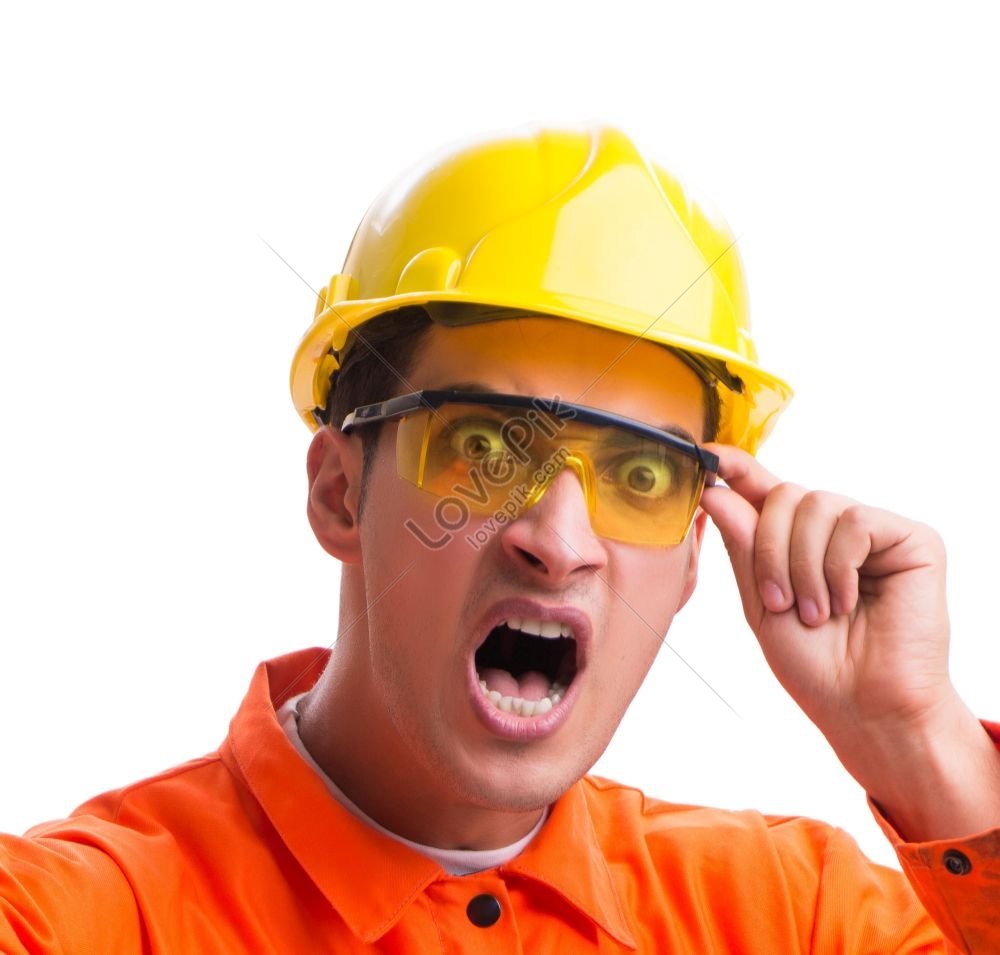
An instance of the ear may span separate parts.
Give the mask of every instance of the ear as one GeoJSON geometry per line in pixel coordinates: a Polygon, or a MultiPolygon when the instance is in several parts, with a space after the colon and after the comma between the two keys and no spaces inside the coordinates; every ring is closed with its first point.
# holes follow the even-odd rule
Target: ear
{"type": "Polygon", "coordinates": [[[689,548],[685,585],[677,609],[680,610],[687,602],[693,593],[697,582],[698,561],[707,521],[707,513],[699,507],[686,542],[689,548]]]}
{"type": "Polygon", "coordinates": [[[359,563],[361,555],[358,512],[363,455],[359,438],[347,436],[329,426],[323,426],[315,435],[307,453],[307,470],[309,485],[307,512],[311,527],[320,545],[330,554],[345,563],[359,563]]]}

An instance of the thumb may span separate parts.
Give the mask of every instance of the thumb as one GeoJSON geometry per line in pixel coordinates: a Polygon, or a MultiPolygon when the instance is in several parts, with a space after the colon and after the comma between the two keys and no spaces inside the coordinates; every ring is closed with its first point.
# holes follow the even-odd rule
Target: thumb
{"type": "Polygon", "coordinates": [[[756,509],[743,497],[727,487],[718,484],[704,489],[700,503],[701,508],[707,513],[719,531],[731,562],[747,620],[753,625],[760,619],[765,609],[759,595],[755,573],[754,548],[759,515],[756,509]]]}

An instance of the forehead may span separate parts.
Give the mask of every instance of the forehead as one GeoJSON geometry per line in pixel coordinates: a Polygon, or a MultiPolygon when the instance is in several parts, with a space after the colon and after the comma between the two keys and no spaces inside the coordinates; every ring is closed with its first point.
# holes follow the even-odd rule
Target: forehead
{"type": "Polygon", "coordinates": [[[669,422],[700,438],[705,414],[705,385],[687,365],[659,344],[579,322],[549,317],[518,317],[459,327],[431,325],[417,353],[407,381],[416,389],[431,389],[472,382],[483,384],[502,392],[549,397],[558,395],[561,399],[606,410],[658,426],[669,422]]]}

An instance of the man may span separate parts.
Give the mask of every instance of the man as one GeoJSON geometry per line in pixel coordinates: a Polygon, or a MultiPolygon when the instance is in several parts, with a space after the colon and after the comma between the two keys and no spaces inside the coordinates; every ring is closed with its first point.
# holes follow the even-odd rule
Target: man
{"type": "Polygon", "coordinates": [[[493,951],[862,952],[999,951],[1000,728],[978,722],[948,681],[943,547],[932,530],[898,516],[778,481],[752,457],[791,393],[758,365],[746,321],[741,270],[731,238],[617,130],[537,130],[472,144],[435,159],[394,185],[370,208],[293,361],[292,397],[316,434],[308,452],[309,520],[320,544],[343,564],[339,636],[331,650],[304,650],[261,665],[221,751],[87,803],[70,818],[0,842],[0,941],[5,951],[493,951]],[[817,822],[671,805],[586,773],[604,749],[696,582],[699,548],[709,518],[723,533],[749,624],[774,672],[869,794],[876,817],[899,850],[906,876],[870,865],[845,835],[817,822]]]}

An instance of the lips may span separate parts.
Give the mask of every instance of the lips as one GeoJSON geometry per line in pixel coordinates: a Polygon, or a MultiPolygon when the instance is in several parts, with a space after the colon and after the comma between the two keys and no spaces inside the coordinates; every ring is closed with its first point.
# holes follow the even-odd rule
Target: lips
{"type": "Polygon", "coordinates": [[[587,664],[592,638],[592,627],[586,614],[570,605],[549,606],[530,599],[512,598],[493,605],[475,629],[477,643],[470,649],[468,672],[471,703],[481,722],[494,734],[507,739],[523,741],[541,738],[555,731],[567,719],[577,695],[581,675],[587,664]],[[521,643],[516,652],[510,646],[515,639],[521,643]]]}

